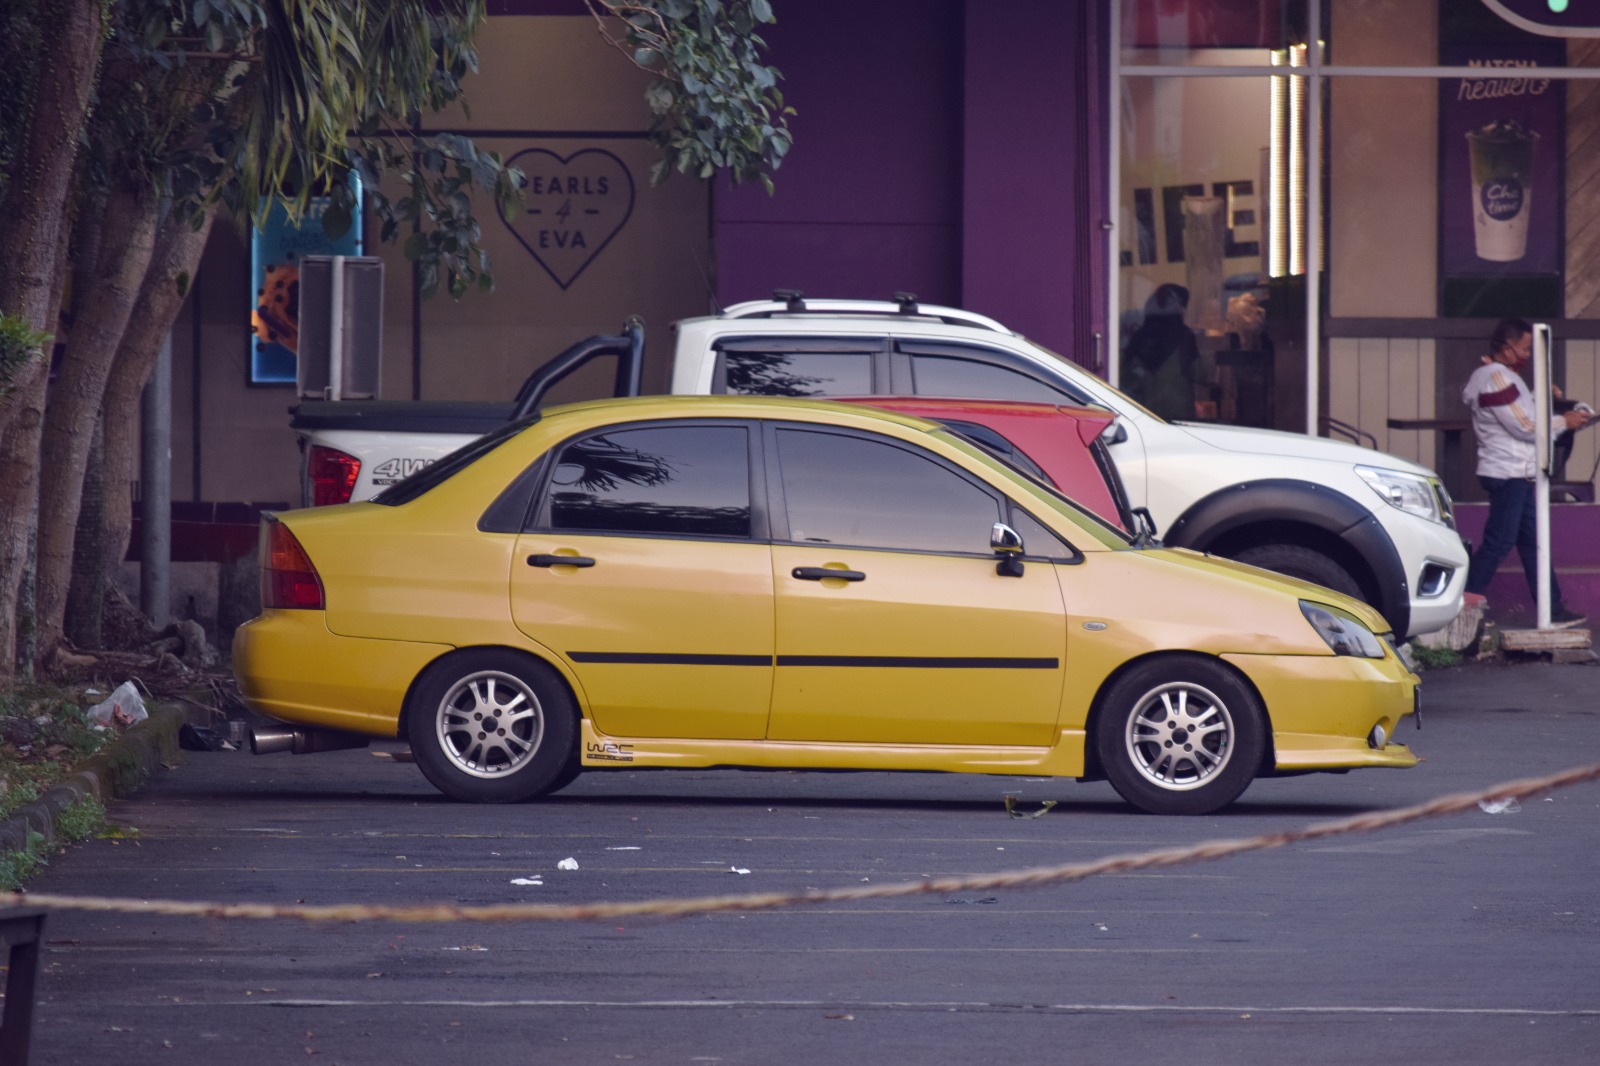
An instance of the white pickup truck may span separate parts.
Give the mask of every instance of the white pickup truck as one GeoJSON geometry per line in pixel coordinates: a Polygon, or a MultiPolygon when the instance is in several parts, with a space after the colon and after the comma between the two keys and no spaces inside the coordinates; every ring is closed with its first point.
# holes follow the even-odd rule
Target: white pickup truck
{"type": "MultiPolygon", "coordinates": [[[[806,300],[797,293],[779,292],[773,300],[738,304],[718,314],[676,323],[671,392],[785,395],[919,395],[1100,405],[1118,415],[1106,438],[1133,505],[1147,507],[1167,544],[1223,555],[1350,593],[1379,608],[1401,639],[1447,626],[1460,610],[1469,552],[1454,528],[1451,500],[1436,474],[1406,460],[1343,442],[1305,435],[1238,427],[1164,421],[1087,371],[982,315],[919,303],[904,294],[888,302],[806,300]]],[[[306,503],[362,499],[509,418],[531,414],[548,385],[594,354],[618,354],[617,392],[637,391],[640,338],[636,328],[575,345],[530,378],[514,404],[310,402],[292,410],[305,455],[306,503]]]]}

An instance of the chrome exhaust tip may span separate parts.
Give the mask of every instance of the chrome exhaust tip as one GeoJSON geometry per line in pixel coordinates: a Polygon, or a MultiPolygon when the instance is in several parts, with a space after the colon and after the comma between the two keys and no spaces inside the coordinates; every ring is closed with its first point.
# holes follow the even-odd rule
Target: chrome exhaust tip
{"type": "Polygon", "coordinates": [[[251,728],[249,741],[252,754],[263,755],[293,750],[295,730],[282,727],[251,728]]]}
{"type": "Polygon", "coordinates": [[[367,747],[371,738],[364,735],[333,730],[273,726],[252,729],[250,735],[250,747],[253,754],[263,755],[289,751],[295,754],[305,754],[367,747]]]}

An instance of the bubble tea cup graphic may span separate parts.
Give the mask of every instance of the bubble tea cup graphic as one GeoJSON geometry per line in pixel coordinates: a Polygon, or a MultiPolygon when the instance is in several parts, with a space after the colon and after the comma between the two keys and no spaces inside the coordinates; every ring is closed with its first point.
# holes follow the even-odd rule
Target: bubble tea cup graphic
{"type": "Polygon", "coordinates": [[[1497,121],[1466,134],[1471,161],[1476,256],[1487,261],[1510,262],[1522,259],[1526,255],[1534,152],[1539,136],[1513,121],[1497,121]]]}

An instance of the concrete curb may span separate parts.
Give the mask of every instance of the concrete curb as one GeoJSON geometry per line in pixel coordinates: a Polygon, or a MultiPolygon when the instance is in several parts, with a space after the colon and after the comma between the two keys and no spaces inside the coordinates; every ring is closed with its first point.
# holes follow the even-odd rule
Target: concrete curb
{"type": "Polygon", "coordinates": [[[40,799],[21,808],[0,826],[0,853],[25,850],[30,832],[40,833],[48,844],[56,840],[56,820],[63,811],[88,796],[104,802],[135,792],[163,765],[179,759],[178,729],[189,719],[186,710],[174,704],[152,704],[146,718],[115,739],[107,747],[79,765],[73,774],[46,792],[40,799]]]}

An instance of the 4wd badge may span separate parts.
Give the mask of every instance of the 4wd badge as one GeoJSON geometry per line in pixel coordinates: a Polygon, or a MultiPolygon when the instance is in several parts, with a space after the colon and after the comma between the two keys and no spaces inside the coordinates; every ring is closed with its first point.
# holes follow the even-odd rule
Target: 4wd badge
{"type": "Polygon", "coordinates": [[[373,482],[377,485],[390,485],[432,464],[433,460],[413,458],[392,458],[375,465],[372,470],[373,482]]]}

